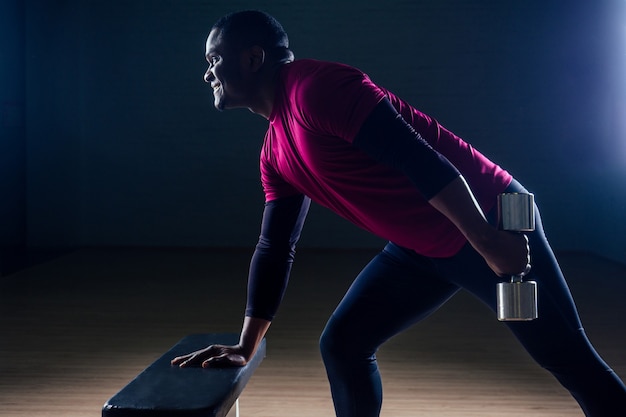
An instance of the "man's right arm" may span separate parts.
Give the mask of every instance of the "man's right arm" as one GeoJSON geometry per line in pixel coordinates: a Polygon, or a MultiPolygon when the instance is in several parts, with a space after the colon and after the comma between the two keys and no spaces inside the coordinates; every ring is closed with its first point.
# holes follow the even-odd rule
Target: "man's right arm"
{"type": "Polygon", "coordinates": [[[412,126],[407,123],[387,99],[383,99],[373,110],[354,139],[353,144],[377,161],[399,170],[406,174],[426,200],[453,223],[486,261],[492,270],[500,276],[514,275],[524,271],[530,261],[528,242],[525,236],[498,230],[488,223],[469,186],[454,165],[444,156],[431,147],[412,126]]]}
{"type": "Polygon", "coordinates": [[[239,343],[233,346],[216,345],[173,359],[171,364],[182,366],[244,366],[254,354],[268,329],[281,302],[288,282],[295,254],[295,247],[301,233],[311,200],[303,195],[295,195],[270,201],[266,203],[262,221],[260,237],[251,260],[248,281],[248,291],[246,311],[239,343]]]}
{"type": "Polygon", "coordinates": [[[266,203],[262,221],[260,237],[251,260],[248,281],[248,293],[246,311],[246,316],[272,321],[286,289],[295,254],[296,244],[299,239],[310,204],[310,199],[302,194],[273,200],[266,203]]]}

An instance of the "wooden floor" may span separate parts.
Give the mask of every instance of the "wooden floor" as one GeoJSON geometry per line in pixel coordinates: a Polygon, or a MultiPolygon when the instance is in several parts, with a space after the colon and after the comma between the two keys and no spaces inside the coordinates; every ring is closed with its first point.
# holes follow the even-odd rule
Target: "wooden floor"
{"type": "MultiPolygon", "coordinates": [[[[150,250],[93,249],[78,251],[0,279],[0,416],[99,417],[103,403],[157,357],[187,334],[202,332],[239,332],[244,303],[246,272],[250,252],[230,250],[150,250]]],[[[533,364],[491,312],[463,292],[426,321],[386,344],[378,356],[385,384],[383,416],[480,417],[501,416],[574,417],[583,415],[569,395],[545,372],[533,364]]],[[[372,251],[300,251],[283,306],[268,335],[268,355],[240,398],[242,417],[317,417],[334,415],[317,342],[325,321],[354,276],[372,255],[372,251]]],[[[587,331],[599,352],[623,378],[626,374],[626,266],[582,254],[562,254],[561,261],[574,293],[587,331]]]]}

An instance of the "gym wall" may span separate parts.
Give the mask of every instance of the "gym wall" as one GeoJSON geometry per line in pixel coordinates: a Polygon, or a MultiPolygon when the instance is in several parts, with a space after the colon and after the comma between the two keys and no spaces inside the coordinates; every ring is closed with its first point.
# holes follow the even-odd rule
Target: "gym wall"
{"type": "MultiPolygon", "coordinates": [[[[589,251],[626,263],[626,144],[626,101],[624,53],[614,53],[622,2],[605,0],[595,2],[450,0],[364,2],[352,0],[288,1],[210,1],[204,0],[60,1],[13,0],[2,3],[2,20],[17,23],[3,26],[0,87],[2,180],[2,245],[35,248],[68,248],[85,246],[252,247],[257,241],[263,198],[258,177],[258,155],[267,121],[245,110],[218,112],[213,108],[210,88],[203,83],[205,39],[212,22],[229,11],[253,8],[267,10],[283,23],[296,56],[339,61],[360,67],[376,81],[404,97],[510,171],[537,196],[550,240],[556,249],[589,251]]],[[[382,242],[316,205],[311,211],[300,245],[306,247],[379,247],[382,242]]]]}

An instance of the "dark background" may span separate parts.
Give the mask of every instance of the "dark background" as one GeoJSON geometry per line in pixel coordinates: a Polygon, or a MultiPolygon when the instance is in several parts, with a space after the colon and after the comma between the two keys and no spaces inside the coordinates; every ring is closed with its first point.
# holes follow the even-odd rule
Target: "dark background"
{"type": "MultiPolygon", "coordinates": [[[[586,251],[624,263],[626,259],[626,2],[619,0],[574,1],[448,0],[363,2],[344,0],[292,1],[104,0],[1,0],[0,13],[0,273],[15,269],[26,254],[91,246],[251,247],[256,243],[263,199],[258,177],[258,155],[267,121],[242,109],[221,113],[213,109],[211,89],[203,83],[205,37],[215,20],[229,11],[252,8],[267,10],[283,23],[296,56],[344,62],[358,67],[468,141],[511,172],[535,194],[543,212],[549,239],[557,250],[586,251]]],[[[382,243],[320,207],[313,207],[300,245],[306,247],[376,247],[382,243]]]]}

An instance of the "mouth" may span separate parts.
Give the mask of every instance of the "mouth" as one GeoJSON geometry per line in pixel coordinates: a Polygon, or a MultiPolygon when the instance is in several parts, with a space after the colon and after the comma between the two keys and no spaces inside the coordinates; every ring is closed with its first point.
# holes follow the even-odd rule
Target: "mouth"
{"type": "Polygon", "coordinates": [[[213,83],[211,86],[213,90],[214,93],[218,91],[221,87],[221,84],[219,83],[213,83]]]}

